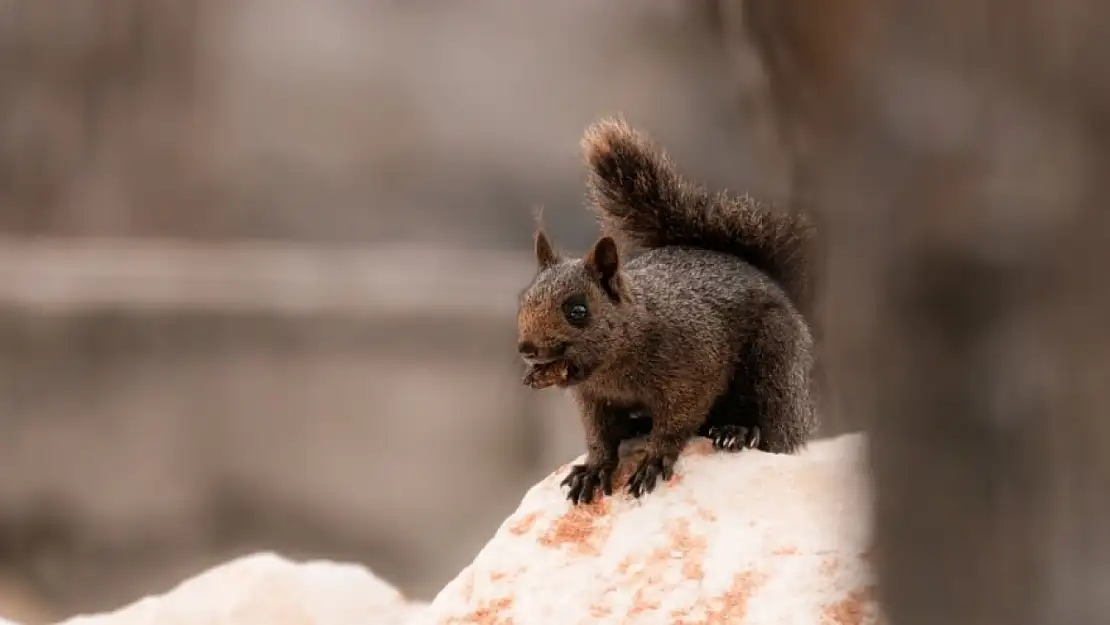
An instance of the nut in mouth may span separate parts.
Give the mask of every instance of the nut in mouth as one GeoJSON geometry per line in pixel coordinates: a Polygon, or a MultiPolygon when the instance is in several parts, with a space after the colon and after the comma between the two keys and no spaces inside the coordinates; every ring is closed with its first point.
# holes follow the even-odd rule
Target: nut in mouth
{"type": "Polygon", "coordinates": [[[577,375],[577,368],[566,359],[559,359],[549,362],[530,365],[523,379],[524,384],[534,389],[542,389],[554,386],[565,386],[577,375]]]}

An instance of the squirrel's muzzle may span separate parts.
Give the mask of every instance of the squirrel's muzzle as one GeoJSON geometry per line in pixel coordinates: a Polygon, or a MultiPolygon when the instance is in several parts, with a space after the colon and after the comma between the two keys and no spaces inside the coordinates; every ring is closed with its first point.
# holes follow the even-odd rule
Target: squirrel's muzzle
{"type": "Polygon", "coordinates": [[[526,363],[533,366],[549,364],[563,358],[568,347],[566,343],[562,343],[549,347],[538,347],[530,341],[522,341],[518,346],[518,350],[521,356],[526,363]]]}

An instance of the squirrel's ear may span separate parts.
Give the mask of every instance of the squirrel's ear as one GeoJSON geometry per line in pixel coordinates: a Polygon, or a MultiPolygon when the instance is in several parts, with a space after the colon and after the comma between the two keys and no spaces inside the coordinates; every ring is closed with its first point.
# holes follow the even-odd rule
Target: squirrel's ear
{"type": "Polygon", "coordinates": [[[619,252],[613,237],[605,236],[597,241],[584,260],[586,268],[599,283],[608,295],[616,301],[621,299],[622,290],[620,282],[619,263],[619,252]]]}
{"type": "Polygon", "coordinates": [[[550,241],[543,230],[537,230],[535,234],[535,251],[538,264],[541,270],[558,262],[558,256],[554,250],[550,241]]]}

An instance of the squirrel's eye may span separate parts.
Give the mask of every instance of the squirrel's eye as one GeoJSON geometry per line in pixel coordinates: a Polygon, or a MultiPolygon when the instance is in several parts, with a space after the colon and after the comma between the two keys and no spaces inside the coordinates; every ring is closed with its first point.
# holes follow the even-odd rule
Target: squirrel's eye
{"type": "Polygon", "coordinates": [[[577,295],[569,298],[563,303],[562,307],[563,313],[568,321],[577,327],[582,327],[586,324],[589,314],[585,296],[577,295]]]}

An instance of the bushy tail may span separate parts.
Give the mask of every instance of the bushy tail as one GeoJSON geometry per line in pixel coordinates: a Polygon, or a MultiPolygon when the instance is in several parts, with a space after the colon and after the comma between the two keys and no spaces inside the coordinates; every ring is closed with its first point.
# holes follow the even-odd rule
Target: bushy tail
{"type": "Polygon", "coordinates": [[[589,168],[588,185],[590,203],[604,227],[645,248],[681,245],[707,249],[735,255],[762,271],[778,283],[802,314],[809,318],[813,308],[810,269],[816,241],[816,228],[810,215],[798,210],[789,211],[765,205],[748,196],[730,197],[723,193],[712,195],[703,188],[686,181],[677,171],[664,151],[618,117],[595,122],[585,132],[581,145],[589,168]]]}

